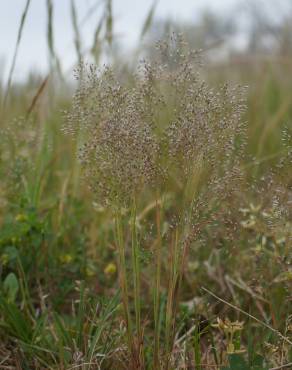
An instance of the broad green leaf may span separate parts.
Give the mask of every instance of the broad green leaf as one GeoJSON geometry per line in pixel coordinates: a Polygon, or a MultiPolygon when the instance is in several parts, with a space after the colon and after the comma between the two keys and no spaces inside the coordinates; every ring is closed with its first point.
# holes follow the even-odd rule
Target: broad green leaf
{"type": "Polygon", "coordinates": [[[15,274],[11,272],[6,277],[3,284],[4,290],[6,292],[7,296],[7,300],[10,302],[14,302],[16,298],[19,289],[19,285],[18,280],[15,274]]]}

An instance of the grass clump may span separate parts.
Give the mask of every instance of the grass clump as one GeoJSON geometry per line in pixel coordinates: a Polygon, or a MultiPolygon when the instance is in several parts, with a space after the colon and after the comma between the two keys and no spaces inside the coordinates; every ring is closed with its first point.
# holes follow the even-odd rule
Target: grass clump
{"type": "MultiPolygon", "coordinates": [[[[96,201],[110,210],[115,220],[116,228],[114,232],[117,257],[130,356],[129,363],[132,368],[174,368],[176,361],[174,354],[175,336],[178,330],[176,319],[181,286],[189,252],[194,245],[203,238],[203,231],[215,224],[230,221],[229,230],[234,229],[239,225],[229,217],[226,211],[230,206],[230,200],[244,184],[241,163],[244,152],[244,124],[241,117],[245,109],[244,90],[226,86],[213,90],[201,79],[198,70],[198,56],[192,52],[183,52],[185,46],[181,37],[173,37],[170,45],[162,42],[159,46],[162,59],[154,63],[142,62],[137,73],[127,78],[131,83],[125,82],[109,68],[98,70],[92,65],[79,71],[80,86],[74,98],[73,108],[68,114],[66,130],[74,134],[79,142],[79,155],[86,180],[95,194],[96,201]],[[147,345],[148,332],[150,328],[147,322],[153,311],[154,333],[154,347],[147,345]],[[156,264],[156,274],[148,267],[156,264]],[[132,302],[133,306],[135,320],[132,319],[132,302]],[[172,268],[165,269],[167,262],[172,268]],[[142,256],[148,255],[146,262],[142,256]]],[[[233,235],[229,231],[225,237],[230,239],[233,235]]]]}

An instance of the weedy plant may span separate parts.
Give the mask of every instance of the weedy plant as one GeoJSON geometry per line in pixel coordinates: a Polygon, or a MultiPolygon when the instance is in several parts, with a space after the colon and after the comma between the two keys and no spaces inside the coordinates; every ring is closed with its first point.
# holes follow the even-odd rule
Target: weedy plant
{"type": "Polygon", "coordinates": [[[204,231],[216,226],[219,221],[228,225],[228,238],[233,238],[238,224],[230,216],[231,199],[239,193],[245,183],[241,168],[245,144],[245,124],[242,119],[245,108],[244,88],[224,86],[215,90],[210,88],[201,78],[199,72],[201,62],[199,53],[190,52],[180,36],[172,36],[169,42],[158,43],[160,58],[154,62],[142,61],[136,73],[132,73],[126,80],[110,67],[99,69],[92,65],[81,65],[76,74],[80,84],[74,98],[72,109],[67,113],[66,132],[74,135],[79,145],[79,156],[84,172],[84,179],[89,185],[95,195],[95,201],[111,211],[115,221],[114,232],[128,348],[130,355],[128,361],[132,369],[169,369],[177,366],[174,351],[175,336],[177,332],[176,314],[181,286],[188,254],[193,245],[204,238],[204,231]],[[150,314],[154,323],[153,345],[145,341],[150,314]],[[154,275],[150,267],[156,266],[154,275]]]}

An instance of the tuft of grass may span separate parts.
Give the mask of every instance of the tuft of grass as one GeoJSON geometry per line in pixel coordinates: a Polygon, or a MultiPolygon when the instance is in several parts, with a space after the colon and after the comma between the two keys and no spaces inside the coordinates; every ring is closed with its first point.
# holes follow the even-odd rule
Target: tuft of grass
{"type": "MultiPolygon", "coordinates": [[[[156,215],[154,221],[158,225],[155,241],[159,248],[153,254],[157,259],[153,285],[154,289],[154,303],[151,310],[154,314],[155,332],[154,354],[156,363],[148,362],[159,368],[159,358],[163,356],[162,366],[167,370],[172,366],[179,296],[188,254],[192,244],[200,239],[200,231],[215,222],[219,214],[224,217],[221,208],[242,181],[236,157],[242,153],[242,147],[234,144],[242,133],[241,115],[244,110],[244,100],[237,90],[223,85],[215,95],[200,78],[196,69],[194,52],[183,55],[180,50],[184,40],[174,36],[170,45],[163,43],[161,47],[162,61],[165,57],[168,63],[158,65],[145,62],[140,67],[141,74],[132,78],[132,87],[122,84],[112,70],[107,67],[101,72],[91,65],[87,71],[81,66],[79,72],[80,86],[75,96],[72,109],[67,115],[66,131],[77,137],[82,137],[79,154],[84,168],[84,174],[99,203],[117,216],[117,250],[120,274],[120,285],[123,297],[124,313],[133,368],[144,368],[145,340],[145,328],[143,324],[147,319],[142,317],[141,302],[147,299],[147,291],[142,294],[142,268],[141,251],[145,246],[139,241],[137,229],[137,213],[145,200],[138,195],[146,191],[148,202],[157,202],[157,193],[165,194],[171,189],[176,193],[171,218],[167,220],[171,230],[161,239],[160,215],[156,215]],[[161,272],[163,257],[169,261],[169,267],[163,277],[168,290],[165,310],[164,345],[160,348],[160,319],[161,272]],[[169,111],[169,116],[161,118],[160,114],[162,107],[169,111]],[[173,178],[174,173],[185,185],[176,184],[173,178]],[[134,319],[130,318],[133,306],[134,319]],[[126,263],[128,255],[131,263],[126,263]]],[[[147,241],[148,235],[145,231],[143,237],[147,241]]],[[[147,222],[151,223],[152,212],[147,222]]]]}

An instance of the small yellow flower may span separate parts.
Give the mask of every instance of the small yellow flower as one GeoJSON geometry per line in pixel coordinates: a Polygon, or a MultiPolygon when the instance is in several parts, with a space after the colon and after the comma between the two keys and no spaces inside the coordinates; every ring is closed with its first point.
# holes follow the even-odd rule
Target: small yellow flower
{"type": "Polygon", "coordinates": [[[110,276],[114,275],[116,273],[117,269],[116,265],[114,263],[110,262],[104,269],[104,271],[105,275],[110,276]]]}
{"type": "Polygon", "coordinates": [[[27,215],[23,214],[18,214],[15,216],[15,220],[18,222],[23,222],[27,221],[27,215]]]}
{"type": "Polygon", "coordinates": [[[68,263],[72,262],[73,258],[72,255],[68,254],[64,254],[60,256],[59,255],[59,259],[61,263],[66,264],[70,264],[68,263]]]}

